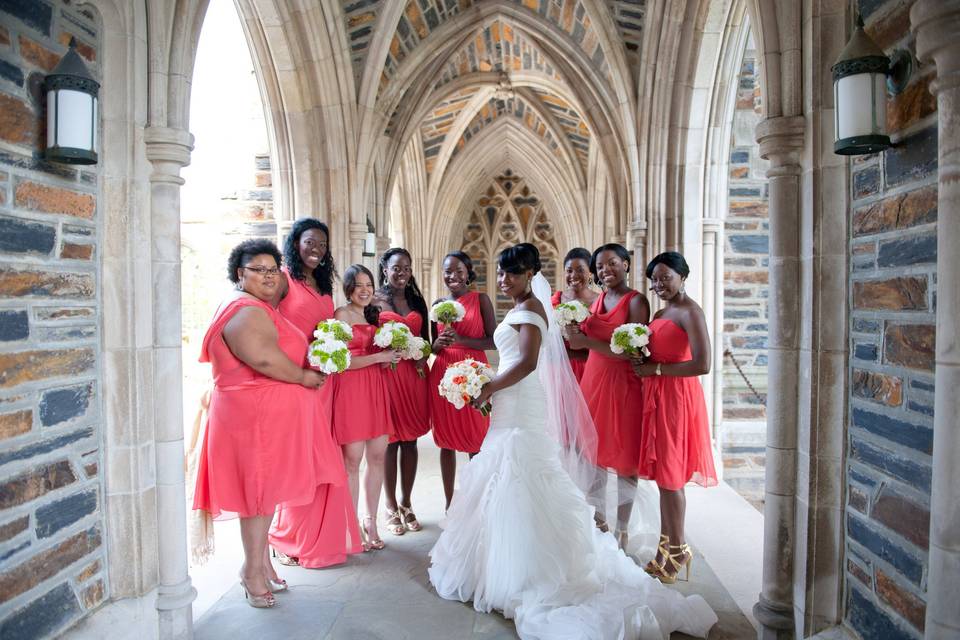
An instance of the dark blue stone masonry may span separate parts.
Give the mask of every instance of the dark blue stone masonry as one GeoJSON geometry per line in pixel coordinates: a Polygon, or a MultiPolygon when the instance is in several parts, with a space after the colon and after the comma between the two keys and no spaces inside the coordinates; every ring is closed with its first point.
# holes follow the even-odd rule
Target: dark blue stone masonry
{"type": "Polygon", "coordinates": [[[856,343],[854,350],[854,357],[859,360],[876,361],[877,359],[878,349],[876,345],[870,344],[856,343]]]}
{"type": "Polygon", "coordinates": [[[29,337],[29,323],[27,313],[25,310],[0,311],[0,342],[15,341],[25,339],[29,337]]]}
{"type": "Polygon", "coordinates": [[[853,459],[883,472],[925,493],[930,493],[932,471],[930,465],[920,463],[865,441],[853,435],[850,442],[850,451],[853,459]]]}
{"type": "Polygon", "coordinates": [[[80,520],[95,511],[98,503],[96,489],[75,494],[40,507],[36,512],[36,533],[39,538],[49,537],[58,531],[80,520]]]}
{"type": "Polygon", "coordinates": [[[853,585],[852,581],[848,581],[849,589],[847,604],[847,618],[851,627],[855,629],[862,638],[890,640],[914,640],[915,636],[907,632],[869,598],[853,585]]]}
{"type": "Polygon", "coordinates": [[[863,546],[875,555],[891,565],[905,577],[919,587],[923,573],[923,564],[921,560],[905,550],[903,547],[882,535],[876,529],[881,525],[866,522],[848,512],[847,517],[847,529],[849,537],[863,546]]]}
{"type": "Polygon", "coordinates": [[[937,239],[936,234],[927,234],[923,235],[882,242],[879,247],[877,257],[877,263],[879,267],[887,267],[906,266],[918,264],[935,263],[937,259],[937,239]]]}
{"type": "Polygon", "coordinates": [[[927,454],[932,454],[933,433],[932,429],[923,425],[914,424],[882,414],[871,412],[859,407],[852,407],[852,421],[854,426],[877,436],[927,454]]]}
{"type": "Polygon", "coordinates": [[[93,389],[92,383],[84,385],[49,391],[43,394],[39,405],[41,424],[45,426],[51,426],[71,419],[85,413],[89,405],[93,389]]]}
{"type": "Polygon", "coordinates": [[[52,16],[52,7],[41,0],[0,0],[0,11],[16,18],[30,27],[46,35],[50,35],[52,16]]]}
{"type": "Polygon", "coordinates": [[[56,243],[56,229],[52,226],[16,218],[0,217],[0,251],[10,253],[25,254],[29,253],[45,255],[49,255],[56,243]]]}
{"type": "Polygon", "coordinates": [[[2,639],[32,640],[50,637],[69,622],[81,614],[81,609],[72,588],[66,582],[59,585],[44,595],[9,615],[0,625],[0,635],[2,639]]]}
{"type": "Polygon", "coordinates": [[[917,180],[936,172],[938,163],[938,139],[936,126],[932,126],[902,140],[882,153],[884,163],[887,187],[895,187],[905,183],[917,180]]]}

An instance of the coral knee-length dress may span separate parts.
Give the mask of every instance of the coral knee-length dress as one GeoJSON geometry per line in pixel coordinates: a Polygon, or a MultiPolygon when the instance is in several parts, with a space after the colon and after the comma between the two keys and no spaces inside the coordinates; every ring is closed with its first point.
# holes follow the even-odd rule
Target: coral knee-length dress
{"type": "MultiPolygon", "coordinates": [[[[438,387],[448,366],[466,358],[471,358],[484,363],[488,362],[484,351],[455,344],[437,353],[428,377],[429,385],[430,409],[434,440],[439,447],[470,453],[478,452],[489,428],[489,417],[482,416],[480,412],[468,406],[458,410],[438,393],[438,387]]],[[[480,293],[471,290],[456,300],[465,307],[465,316],[461,321],[451,325],[459,336],[474,338],[481,338],[486,335],[480,304],[480,293]]],[[[437,330],[441,331],[446,327],[440,323],[437,330]]]]}
{"type": "MultiPolygon", "coordinates": [[[[639,469],[641,477],[654,480],[661,489],[678,490],[690,480],[704,486],[715,486],[717,481],[710,440],[708,417],[702,386],[696,377],[675,377],[664,375],[647,377],[644,381],[642,407],[643,423],[639,469]]],[[[657,318],[650,323],[651,335],[648,347],[651,353],[649,361],[665,364],[688,361],[692,358],[688,335],[681,327],[669,319],[657,318]]]]}
{"type": "MultiPolygon", "coordinates": [[[[413,360],[401,360],[394,371],[388,368],[384,370],[389,397],[394,431],[390,438],[390,442],[401,442],[414,441],[430,431],[429,393],[428,379],[419,375],[413,360]]],[[[425,319],[417,311],[413,310],[405,316],[389,311],[381,312],[379,319],[381,326],[387,322],[393,321],[405,324],[415,336],[419,336],[425,319]]]]}
{"type": "MultiPolygon", "coordinates": [[[[317,485],[312,502],[296,506],[281,506],[278,510],[269,534],[270,544],[276,549],[291,557],[297,558],[300,565],[307,568],[319,568],[344,562],[348,554],[363,552],[356,515],[347,484],[335,485],[317,485]]],[[[312,337],[317,323],[333,316],[334,307],[332,297],[321,294],[302,281],[295,280],[287,275],[289,286],[288,293],[277,309],[304,333],[309,341],[312,337]]],[[[316,437],[323,440],[335,453],[326,464],[343,467],[342,456],[333,438],[330,417],[332,397],[330,391],[331,382],[329,378],[327,382],[315,395],[320,409],[316,437]]]]}
{"type": "MultiPolygon", "coordinates": [[[[582,380],[583,375],[586,365],[586,360],[570,358],[570,364],[578,383],[582,380]]],[[[562,297],[562,291],[558,290],[553,295],[551,299],[551,305],[555,308],[563,302],[562,297]]],[[[569,346],[566,340],[564,340],[564,344],[569,348],[569,346]]]]}
{"type": "Polygon", "coordinates": [[[339,450],[329,437],[317,437],[317,426],[325,422],[315,390],[271,378],[259,373],[240,360],[231,352],[222,336],[224,325],[244,307],[258,307],[267,313],[277,329],[279,347],[291,361],[302,367],[306,365],[306,340],[302,332],[268,304],[252,297],[243,296],[222,304],[203,339],[200,361],[212,363],[214,388],[211,394],[207,426],[198,468],[193,508],[208,511],[215,517],[273,516],[276,505],[301,505],[310,503],[318,486],[346,486],[346,476],[339,450]]]}
{"type": "MultiPolygon", "coordinates": [[[[641,402],[642,384],[640,379],[633,371],[629,360],[610,356],[590,350],[580,385],[585,400],[595,423],[598,437],[597,452],[597,465],[613,470],[620,476],[637,476],[640,449],[642,414],[636,403],[641,402]]],[[[604,311],[605,292],[598,297],[591,309],[591,314],[581,325],[582,332],[589,337],[608,343],[615,329],[628,321],[630,301],[638,292],[630,291],[619,300],[613,309],[608,312],[604,311]]]]}
{"type": "MultiPolygon", "coordinates": [[[[385,373],[386,368],[379,363],[358,369],[351,369],[332,376],[333,418],[333,434],[337,442],[342,445],[393,434],[394,430],[390,409],[390,402],[385,373]]],[[[348,346],[353,357],[373,354],[380,350],[372,341],[378,327],[370,324],[354,324],[353,337],[348,346]]]]}

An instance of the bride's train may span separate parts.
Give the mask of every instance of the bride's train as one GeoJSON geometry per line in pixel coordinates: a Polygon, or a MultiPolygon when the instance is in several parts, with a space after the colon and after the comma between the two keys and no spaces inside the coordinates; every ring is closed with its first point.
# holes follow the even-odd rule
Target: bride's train
{"type": "MultiPolygon", "coordinates": [[[[490,428],[480,453],[462,470],[456,495],[442,527],[443,531],[431,554],[430,580],[442,598],[471,602],[477,611],[497,610],[515,621],[517,633],[526,640],[615,640],[624,639],[665,640],[673,630],[704,638],[717,617],[700,595],[684,597],[649,576],[617,547],[613,535],[600,533],[595,527],[592,508],[561,465],[560,446],[545,432],[545,394],[536,374],[531,374],[519,383],[496,394],[490,428]]],[[[512,310],[494,334],[504,368],[519,354],[517,333],[509,324],[534,323],[546,334],[542,319],[532,312],[512,310]]]]}

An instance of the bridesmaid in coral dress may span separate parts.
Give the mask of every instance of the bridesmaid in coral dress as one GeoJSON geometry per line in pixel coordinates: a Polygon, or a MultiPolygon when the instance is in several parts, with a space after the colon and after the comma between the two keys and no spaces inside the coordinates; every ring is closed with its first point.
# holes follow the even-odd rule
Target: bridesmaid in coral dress
{"type": "MultiPolygon", "coordinates": [[[[589,316],[578,329],[575,325],[568,328],[570,347],[576,349],[590,349],[581,384],[581,390],[595,423],[598,437],[597,466],[614,471],[618,477],[618,505],[616,535],[622,549],[627,544],[627,528],[636,493],[641,432],[641,414],[626,400],[641,397],[641,381],[632,371],[629,357],[612,353],[609,346],[613,330],[625,323],[648,323],[650,308],[646,296],[627,285],[631,262],[630,253],[620,244],[606,244],[596,250],[591,257],[591,270],[597,283],[603,285],[604,291],[596,300],[589,316]]],[[[605,519],[605,474],[601,474],[596,493],[591,499],[597,508],[597,527],[607,531],[605,519]]]]}
{"type": "MultiPolygon", "coordinates": [[[[270,544],[280,555],[280,563],[288,565],[299,565],[308,568],[319,568],[344,562],[348,554],[362,552],[356,514],[347,483],[339,485],[319,485],[312,500],[308,505],[279,508],[270,531],[270,544]]],[[[335,271],[332,256],[328,254],[329,232],[325,224],[313,218],[303,218],[294,223],[284,245],[284,279],[281,284],[283,298],[278,307],[280,313],[311,339],[318,322],[332,318],[334,313],[332,290],[335,271]]],[[[326,384],[317,395],[321,411],[316,437],[324,441],[325,450],[332,451],[334,456],[324,464],[342,466],[342,455],[337,444],[333,439],[330,421],[332,384],[326,384]]]]}
{"type": "MultiPolygon", "coordinates": [[[[395,431],[386,450],[384,480],[386,514],[388,531],[395,535],[419,531],[422,527],[412,509],[411,497],[418,465],[417,439],[430,430],[429,389],[426,377],[427,364],[424,360],[402,360],[396,368],[385,371],[391,407],[391,414],[395,431]],[[396,496],[398,459],[401,493],[399,501],[396,496]]],[[[412,273],[412,260],[408,250],[401,248],[391,248],[384,253],[379,262],[379,289],[375,299],[381,310],[379,319],[380,325],[391,321],[404,323],[413,334],[430,342],[427,304],[412,273]]]]}
{"type": "Polygon", "coordinates": [[[366,549],[383,549],[385,545],[377,532],[376,518],[384,472],[385,454],[389,439],[394,432],[385,372],[385,366],[399,362],[400,354],[392,350],[380,350],[373,341],[378,325],[379,307],[372,304],[375,292],[373,275],[365,266],[356,264],[348,268],[343,276],[343,291],[349,302],[335,311],[334,317],[352,326],[353,338],[348,345],[352,357],[348,370],[332,377],[333,417],[333,435],[341,446],[354,505],[358,505],[360,485],[359,470],[362,460],[366,457],[366,470],[363,481],[366,514],[362,518],[361,534],[366,549]]]}
{"type": "MultiPolygon", "coordinates": [[[[433,351],[436,355],[429,376],[429,389],[436,391],[448,365],[467,358],[488,362],[483,350],[495,348],[492,335],[496,327],[496,319],[493,305],[487,295],[468,289],[476,279],[471,260],[464,252],[456,251],[445,256],[442,266],[444,283],[451,294],[448,298],[464,305],[466,313],[462,320],[448,327],[441,324],[434,327],[433,351]]],[[[456,471],[456,451],[462,451],[474,456],[479,451],[489,425],[489,419],[470,407],[458,410],[435,391],[430,392],[430,408],[434,440],[441,449],[440,459],[442,477],[447,509],[453,496],[456,471]]]]}
{"type": "Polygon", "coordinates": [[[643,377],[643,425],[639,466],[640,476],[656,481],[660,491],[661,519],[661,544],[650,571],[666,584],[675,582],[680,569],[686,565],[688,577],[692,551],[684,542],[685,484],[691,480],[703,486],[715,486],[717,481],[712,452],[706,406],[702,387],[697,377],[708,373],[711,367],[710,342],[702,308],[685,293],[684,283],[690,269],[680,253],[668,252],[659,255],[650,262],[645,272],[655,294],[667,304],[651,321],[650,358],[633,360],[633,367],[638,376],[643,377]]]}
{"type": "MultiPolygon", "coordinates": [[[[566,289],[555,291],[551,299],[551,303],[555,309],[561,303],[576,300],[582,303],[588,308],[592,306],[599,294],[590,287],[592,276],[589,269],[591,254],[587,249],[578,247],[569,251],[564,258],[564,265],[566,289]]],[[[567,341],[567,351],[571,366],[578,383],[582,378],[589,352],[585,349],[570,349],[567,341]]]]}
{"type": "Polygon", "coordinates": [[[215,518],[239,516],[244,556],[240,582],[249,605],[260,608],[271,607],[276,603],[269,584],[278,590],[286,588],[273,569],[268,556],[268,531],[277,505],[294,506],[310,503],[319,486],[344,486],[346,479],[342,464],[330,464],[338,452],[329,439],[316,438],[317,425],[323,422],[316,390],[325,383],[325,376],[306,367],[307,338],[275,309],[281,279],[279,250],[268,240],[247,240],[232,250],[228,262],[228,274],[239,290],[222,303],[204,337],[200,361],[212,363],[214,386],[210,401],[208,422],[198,466],[193,508],[207,511],[215,518]]]}

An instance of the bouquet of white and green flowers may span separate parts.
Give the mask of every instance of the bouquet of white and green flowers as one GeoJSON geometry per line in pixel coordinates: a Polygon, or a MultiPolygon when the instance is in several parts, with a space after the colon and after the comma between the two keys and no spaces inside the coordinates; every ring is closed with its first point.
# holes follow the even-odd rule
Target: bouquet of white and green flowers
{"type": "Polygon", "coordinates": [[[588,307],[578,300],[559,303],[554,309],[554,313],[557,323],[563,327],[572,324],[578,324],[584,321],[590,315],[588,307]]]}
{"type": "Polygon", "coordinates": [[[647,347],[652,332],[647,325],[639,323],[627,323],[617,327],[614,331],[611,337],[610,346],[611,351],[616,354],[626,353],[629,355],[641,354],[649,358],[650,353],[647,347]]]}
{"type": "Polygon", "coordinates": [[[310,344],[308,352],[308,361],[311,367],[325,374],[341,373],[349,367],[351,360],[351,355],[345,341],[335,339],[333,335],[321,332],[317,339],[310,344]]]}
{"type": "Polygon", "coordinates": [[[314,332],[315,338],[320,339],[324,337],[329,337],[347,343],[353,338],[353,331],[351,326],[345,322],[333,319],[330,319],[319,322],[314,332]]]}
{"type": "MultiPolygon", "coordinates": [[[[414,337],[408,327],[403,323],[394,321],[390,321],[378,328],[374,336],[374,344],[384,349],[391,349],[400,352],[402,357],[409,347],[410,343],[414,337]]],[[[396,364],[391,362],[390,369],[396,369],[396,364]]]]}
{"type": "Polygon", "coordinates": [[[434,304],[430,311],[430,320],[446,325],[458,322],[464,318],[466,311],[462,304],[454,300],[444,300],[434,304]]]}
{"type": "MultiPolygon", "coordinates": [[[[462,409],[468,403],[479,395],[484,384],[488,383],[494,376],[494,370],[487,364],[468,358],[452,364],[447,368],[438,387],[439,394],[446,399],[458,409],[462,409]]],[[[488,416],[492,408],[490,403],[487,403],[479,409],[483,416],[488,416]]]]}
{"type": "MultiPolygon", "coordinates": [[[[401,358],[411,360],[423,360],[427,358],[431,355],[432,351],[431,347],[428,341],[418,336],[412,336],[407,347],[402,353],[401,358]]],[[[425,373],[423,369],[418,367],[417,372],[421,378],[425,377],[425,373]]]]}

